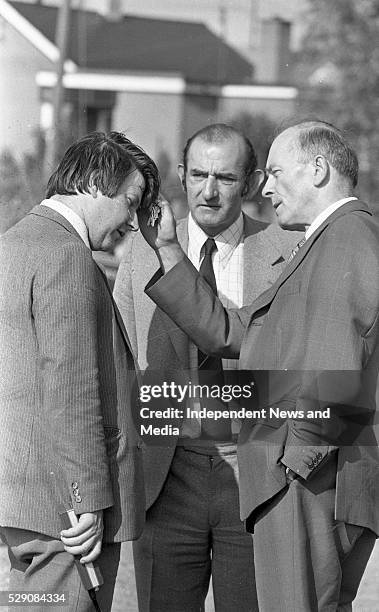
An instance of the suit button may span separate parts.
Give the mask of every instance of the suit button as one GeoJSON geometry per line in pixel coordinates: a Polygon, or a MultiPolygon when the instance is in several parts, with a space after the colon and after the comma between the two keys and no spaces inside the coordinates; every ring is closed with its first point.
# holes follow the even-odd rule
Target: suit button
{"type": "Polygon", "coordinates": [[[321,452],[318,452],[316,457],[318,457],[316,458],[320,461],[321,460],[323,456],[321,452]]]}
{"type": "Polygon", "coordinates": [[[78,503],[79,503],[83,500],[82,499],[80,495],[76,495],[75,497],[75,501],[78,503]]]}
{"type": "Polygon", "coordinates": [[[309,469],[312,470],[314,467],[313,461],[310,463],[308,463],[306,464],[309,469]]]}
{"type": "Polygon", "coordinates": [[[73,482],[72,484],[72,488],[73,490],[77,490],[79,487],[77,482],[73,482]]]}

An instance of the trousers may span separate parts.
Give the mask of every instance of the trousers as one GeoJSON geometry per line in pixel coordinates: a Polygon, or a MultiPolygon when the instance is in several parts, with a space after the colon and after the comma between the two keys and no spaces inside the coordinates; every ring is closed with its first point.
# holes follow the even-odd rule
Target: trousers
{"type": "Polygon", "coordinates": [[[197,612],[202,611],[212,575],[212,581],[216,612],[258,612],[255,586],[252,537],[245,530],[239,516],[238,473],[236,451],[223,455],[212,456],[177,447],[166,482],[157,500],[147,512],[145,529],[140,539],[133,543],[133,547],[139,608],[140,612],[197,612]]]}
{"type": "MultiPolygon", "coordinates": [[[[7,544],[11,568],[10,573],[9,590],[14,591],[53,593],[63,594],[68,604],[55,609],[61,609],[67,612],[93,612],[93,604],[88,593],[82,584],[72,555],[66,552],[61,541],[39,533],[17,528],[1,527],[0,532],[3,542],[7,544]]],[[[105,583],[99,589],[97,596],[102,612],[110,612],[120,556],[120,543],[103,544],[102,552],[96,562],[100,569],[105,583]]],[[[11,606],[11,610],[25,611],[25,606],[11,606]]]]}
{"type": "Polygon", "coordinates": [[[336,455],[308,481],[299,478],[292,482],[270,501],[259,517],[254,528],[255,571],[260,612],[351,612],[352,604],[374,545],[376,536],[372,531],[364,527],[335,520],[336,455]]]}

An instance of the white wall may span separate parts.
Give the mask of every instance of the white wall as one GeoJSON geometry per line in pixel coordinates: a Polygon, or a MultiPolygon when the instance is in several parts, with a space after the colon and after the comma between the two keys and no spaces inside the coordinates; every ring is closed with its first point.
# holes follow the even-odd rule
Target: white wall
{"type": "Polygon", "coordinates": [[[254,115],[266,115],[273,121],[278,124],[289,118],[294,114],[296,101],[292,100],[278,100],[248,99],[225,98],[220,101],[219,112],[219,117],[220,121],[226,121],[241,113],[248,113],[254,115]]]}
{"type": "Polygon", "coordinates": [[[133,140],[142,147],[155,159],[163,149],[172,159],[176,160],[181,146],[182,114],[183,101],[181,95],[146,94],[123,92],[117,94],[117,100],[113,118],[113,128],[124,132],[133,140]]]}
{"type": "Polygon", "coordinates": [[[32,136],[33,130],[39,126],[40,114],[39,96],[38,89],[35,83],[35,75],[38,70],[51,69],[51,63],[16,31],[9,24],[4,24],[0,41],[0,149],[9,148],[18,155],[24,152],[32,152],[34,140],[32,136]]]}

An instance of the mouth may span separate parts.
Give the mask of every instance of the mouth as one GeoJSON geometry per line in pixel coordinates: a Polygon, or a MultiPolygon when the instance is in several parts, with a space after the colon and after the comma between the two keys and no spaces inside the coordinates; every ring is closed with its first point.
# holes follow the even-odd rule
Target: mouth
{"type": "Polygon", "coordinates": [[[277,208],[283,203],[280,201],[273,201],[272,204],[274,209],[277,210],[277,208]]]}
{"type": "Polygon", "coordinates": [[[202,208],[214,210],[217,210],[221,208],[222,207],[218,204],[200,204],[199,207],[202,208]]]}

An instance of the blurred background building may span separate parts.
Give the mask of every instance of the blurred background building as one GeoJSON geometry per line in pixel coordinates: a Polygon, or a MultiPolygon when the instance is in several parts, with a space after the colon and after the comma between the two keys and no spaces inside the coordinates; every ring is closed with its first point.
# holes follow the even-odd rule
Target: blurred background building
{"type": "MultiPolygon", "coordinates": [[[[178,216],[185,214],[185,205],[175,171],[185,140],[196,130],[208,123],[224,121],[242,128],[253,141],[262,166],[274,133],[287,118],[313,116],[334,122],[351,137],[360,159],[359,194],[378,211],[379,193],[379,51],[379,0],[206,0],[70,0],[30,0],[23,2],[0,0],[0,235],[43,198],[46,176],[52,169],[53,160],[46,155],[53,125],[53,98],[59,55],[56,33],[58,12],[65,2],[70,7],[67,53],[64,67],[62,105],[58,126],[60,154],[73,140],[91,130],[121,130],[145,149],[157,162],[161,172],[164,192],[174,202],[178,216]]],[[[122,569],[115,597],[114,611],[137,610],[130,547],[123,545],[122,569]]],[[[379,589],[376,573],[379,554],[378,545],[366,572],[355,607],[356,612],[370,612],[378,609],[379,589]]],[[[270,209],[259,197],[246,204],[246,211],[256,217],[270,218],[270,209]]],[[[0,546],[0,588],[5,588],[8,568],[5,550],[0,546]]],[[[111,283],[114,278],[118,259],[100,255],[111,283]]],[[[206,611],[214,611],[210,594],[206,611]]]]}
{"type": "MultiPolygon", "coordinates": [[[[72,0],[68,28],[68,43],[63,81],[64,91],[59,127],[61,152],[76,138],[90,131],[115,129],[124,131],[156,160],[160,169],[166,194],[180,203],[181,194],[175,171],[185,140],[196,130],[208,123],[223,121],[236,123],[248,131],[252,130],[250,118],[254,118],[254,134],[262,164],[267,152],[271,133],[275,125],[294,113],[297,93],[291,75],[293,51],[296,46],[288,18],[295,13],[296,0],[292,0],[292,14],[287,13],[290,2],[279,2],[280,10],[272,3],[253,1],[198,0],[190,5],[184,0],[155,2],[147,0],[72,0]]],[[[53,89],[56,82],[56,64],[59,53],[55,40],[58,10],[62,2],[52,0],[21,2],[0,0],[0,148],[1,153],[0,181],[10,175],[14,177],[0,195],[1,200],[14,214],[3,214],[2,232],[38,199],[46,176],[53,166],[50,162],[43,177],[42,167],[53,119],[53,89]],[[24,183],[21,203],[17,198],[17,184],[24,183]]]]}
{"type": "MultiPolygon", "coordinates": [[[[208,123],[224,121],[242,128],[253,141],[263,165],[274,131],[289,118],[313,115],[335,122],[350,134],[358,151],[361,165],[360,194],[375,205],[378,199],[379,179],[376,171],[379,151],[377,100],[379,95],[379,61],[377,51],[379,1],[329,0],[191,0],[70,0],[30,0],[23,2],[0,0],[0,232],[4,231],[42,197],[46,177],[55,165],[49,151],[54,126],[58,135],[58,157],[71,142],[91,130],[122,130],[140,145],[157,161],[162,176],[164,193],[176,203],[179,217],[185,212],[180,186],[174,173],[185,141],[193,132],[208,123]],[[54,123],[53,101],[56,88],[59,51],[57,40],[57,19],[64,4],[71,9],[66,23],[67,37],[59,121],[54,123]]],[[[247,208],[255,216],[270,218],[270,208],[259,199],[247,208]]]]}

